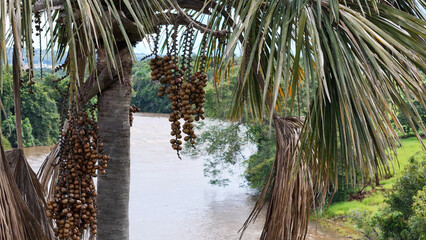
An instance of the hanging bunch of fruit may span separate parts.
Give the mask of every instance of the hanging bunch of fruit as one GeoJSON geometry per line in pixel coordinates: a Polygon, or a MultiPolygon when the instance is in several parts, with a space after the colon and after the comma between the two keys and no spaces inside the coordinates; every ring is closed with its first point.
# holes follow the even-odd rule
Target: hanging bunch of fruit
{"type": "Polygon", "coordinates": [[[55,183],[54,192],[47,204],[47,216],[53,220],[55,225],[54,230],[55,235],[60,239],[70,239],[74,240],[83,239],[85,232],[89,232],[93,237],[97,232],[97,215],[96,200],[97,194],[94,179],[100,173],[105,175],[109,157],[103,153],[103,144],[99,137],[99,128],[96,121],[95,115],[96,105],[90,104],[85,107],[78,107],[77,103],[70,101],[70,108],[66,109],[62,112],[63,126],[61,132],[59,157],[58,155],[59,174],[55,183]]]}
{"type": "Polygon", "coordinates": [[[133,113],[140,112],[140,108],[135,106],[136,105],[133,105],[129,107],[129,117],[130,127],[132,127],[133,123],[133,113]]]}
{"type": "MultiPolygon", "coordinates": [[[[207,76],[205,72],[206,62],[207,58],[204,51],[202,51],[200,62],[199,71],[193,73],[193,66],[191,57],[195,39],[194,30],[191,25],[187,26],[186,30],[182,36],[182,43],[181,56],[178,56],[177,44],[178,38],[178,27],[175,25],[171,36],[172,42],[171,46],[167,43],[168,54],[164,56],[158,56],[158,33],[155,42],[155,57],[151,59],[150,64],[152,80],[161,84],[158,90],[158,97],[167,96],[171,103],[171,108],[173,112],[170,115],[169,120],[171,123],[171,136],[174,136],[170,141],[172,148],[178,152],[182,149],[182,133],[186,135],[183,140],[191,143],[194,147],[196,136],[193,122],[205,119],[203,106],[205,101],[205,92],[204,88],[207,83],[207,76]],[[179,121],[183,119],[183,126],[179,121]]],[[[202,39],[202,49],[205,49],[205,38],[202,39]]],[[[166,29],[167,34],[170,32],[166,29]]]]}

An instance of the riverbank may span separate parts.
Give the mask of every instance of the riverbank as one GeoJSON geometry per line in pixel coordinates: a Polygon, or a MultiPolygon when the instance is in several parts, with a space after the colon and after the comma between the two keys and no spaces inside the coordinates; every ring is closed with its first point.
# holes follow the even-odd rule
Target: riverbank
{"type": "MultiPolygon", "coordinates": [[[[402,146],[397,150],[398,158],[398,162],[394,162],[394,172],[391,178],[380,180],[380,185],[373,188],[369,186],[365,188],[362,198],[357,200],[337,202],[328,207],[325,211],[312,217],[312,219],[318,222],[323,227],[343,237],[350,239],[366,239],[366,228],[365,224],[368,223],[369,219],[385,207],[386,203],[384,202],[386,194],[392,191],[393,186],[402,175],[404,170],[409,163],[409,160],[416,152],[423,151],[421,145],[416,138],[413,137],[401,140],[402,146]]],[[[426,140],[422,141],[426,144],[426,140]]]]}

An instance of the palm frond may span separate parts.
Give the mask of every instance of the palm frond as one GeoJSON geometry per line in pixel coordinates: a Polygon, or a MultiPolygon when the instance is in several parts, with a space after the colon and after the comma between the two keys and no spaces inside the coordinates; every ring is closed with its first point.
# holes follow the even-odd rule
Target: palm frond
{"type": "Polygon", "coordinates": [[[424,127],[412,103],[415,99],[425,108],[425,86],[420,74],[426,70],[425,40],[426,22],[419,13],[424,12],[424,2],[415,2],[408,1],[400,8],[378,1],[362,2],[341,4],[337,1],[282,1],[271,3],[267,1],[248,1],[246,5],[240,4],[234,15],[239,18],[224,56],[222,65],[226,66],[229,62],[240,36],[244,36],[242,43],[244,51],[241,78],[234,93],[233,106],[231,110],[231,118],[237,119],[241,117],[245,108],[256,119],[265,118],[264,111],[268,111],[269,120],[276,113],[289,115],[294,111],[295,101],[301,101],[295,96],[303,90],[307,96],[306,120],[302,138],[306,149],[316,146],[321,147],[314,153],[321,156],[321,161],[328,162],[328,179],[333,180],[337,176],[335,160],[341,155],[345,160],[345,167],[352,173],[359,168],[369,174],[373,174],[375,168],[385,169],[393,150],[397,145],[398,137],[390,119],[402,130],[393,107],[395,107],[409,119],[413,127],[418,125],[424,133],[424,127]],[[258,80],[255,74],[260,74],[263,82],[258,80]],[[252,61],[259,69],[253,69],[252,61]]]}
{"type": "Polygon", "coordinates": [[[52,149],[51,151],[42,164],[37,174],[37,178],[39,179],[46,201],[48,201],[52,200],[52,196],[54,195],[54,184],[51,183],[55,183],[59,175],[59,164],[57,164],[59,155],[59,143],[57,143],[52,149]]]}
{"type": "MultiPolygon", "coordinates": [[[[296,105],[303,105],[301,101],[305,102],[306,107],[299,112],[305,119],[300,137],[301,149],[306,155],[298,160],[295,169],[301,169],[308,164],[312,169],[304,175],[310,175],[315,187],[315,192],[325,197],[328,184],[338,185],[338,167],[339,163],[345,169],[349,183],[356,183],[356,171],[361,171],[363,177],[373,177],[376,172],[384,174],[390,170],[389,165],[395,155],[399,140],[396,128],[403,131],[397,118],[395,108],[407,118],[414,129],[418,126],[425,133],[425,128],[412,102],[417,101],[425,108],[426,86],[420,75],[426,72],[425,38],[426,22],[424,16],[426,5],[424,1],[392,1],[392,4],[384,1],[268,1],[240,1],[234,10],[233,18],[238,19],[233,26],[233,34],[229,36],[229,43],[223,56],[221,66],[226,66],[230,62],[239,41],[243,49],[242,71],[234,93],[230,118],[239,120],[246,111],[256,120],[267,118],[271,120],[274,115],[294,115],[296,105]],[[301,91],[306,95],[305,99],[300,98],[301,91]],[[310,166],[314,158],[319,163],[310,166]]],[[[283,223],[282,228],[291,231],[283,223]]],[[[416,131],[419,141],[421,135],[416,131]]]]}
{"type": "Polygon", "coordinates": [[[54,237],[50,222],[47,217],[45,212],[46,206],[44,192],[40,183],[38,180],[36,175],[29,165],[23,153],[22,149],[14,149],[5,152],[6,158],[8,160],[14,179],[24,201],[34,217],[42,228],[43,232],[47,237],[49,239],[53,239],[54,237]]]}
{"type": "MultiPolygon", "coordinates": [[[[294,164],[290,180],[296,184],[298,178],[304,181],[293,193],[308,189],[312,184],[316,192],[324,192],[329,183],[337,184],[337,165],[341,163],[346,170],[349,182],[355,182],[355,173],[358,169],[367,177],[379,171],[386,172],[399,140],[392,122],[402,131],[394,109],[398,109],[408,120],[412,127],[419,126],[422,132],[426,131],[412,102],[417,101],[425,108],[426,87],[419,73],[426,72],[426,27],[425,15],[426,4],[425,0],[367,1],[309,0],[287,1],[253,0],[243,1],[163,0],[151,1],[125,0],[94,1],[52,1],[48,0],[30,1],[11,0],[0,3],[0,44],[0,74],[7,63],[5,46],[14,44],[20,57],[23,44],[30,69],[34,68],[32,46],[32,19],[34,12],[46,12],[49,24],[46,36],[51,36],[49,48],[56,59],[67,58],[67,69],[71,74],[73,94],[83,81],[82,77],[87,73],[97,79],[98,74],[110,75],[122,72],[117,53],[124,48],[132,49],[132,45],[154,31],[158,25],[170,24],[170,20],[178,21],[175,13],[183,14],[185,23],[200,20],[207,25],[196,24],[207,36],[207,54],[215,72],[216,83],[227,76],[233,64],[235,50],[241,46],[242,62],[230,112],[231,119],[238,119],[248,112],[254,120],[272,119],[276,115],[295,116],[295,106],[304,105],[303,109],[298,108],[298,115],[305,118],[300,135],[300,146],[297,160],[292,160],[294,164]],[[99,69],[96,57],[98,48],[105,50],[105,64],[99,69]],[[212,32],[224,29],[231,30],[231,34],[217,35],[212,32]],[[12,30],[5,29],[9,21],[12,30]]],[[[303,201],[303,206],[295,209],[301,210],[293,225],[286,217],[289,227],[270,231],[267,223],[265,236],[293,236],[293,230],[303,237],[304,215],[310,203],[303,201]]],[[[278,175],[289,173],[276,168],[278,175]]],[[[49,177],[44,177],[44,183],[49,182],[49,177]]],[[[302,200],[310,199],[295,194],[302,200]]]]}
{"type": "MultiPolygon", "coordinates": [[[[41,219],[36,219],[24,200],[18,187],[15,181],[15,177],[12,172],[1,142],[1,137],[0,140],[1,155],[0,172],[0,213],[0,237],[1,239],[10,240],[20,239],[29,240],[35,239],[36,240],[43,240],[52,239],[47,237],[43,229],[38,220],[41,219]]],[[[25,174],[25,168],[19,168],[24,170],[22,175],[17,175],[18,179],[22,176],[31,177],[31,175],[27,175],[28,171],[25,174]]],[[[31,197],[32,200],[36,199],[38,200],[36,193],[30,193],[31,197]]],[[[21,188],[25,194],[29,192],[21,188]]],[[[26,187],[31,188],[31,185],[26,187]]]]}

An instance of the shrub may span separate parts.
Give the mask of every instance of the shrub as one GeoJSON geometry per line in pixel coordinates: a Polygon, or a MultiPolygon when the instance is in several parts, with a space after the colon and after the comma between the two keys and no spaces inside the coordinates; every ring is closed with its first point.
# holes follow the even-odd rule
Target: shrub
{"type": "Polygon", "coordinates": [[[418,153],[410,158],[410,164],[405,170],[403,175],[394,186],[392,192],[386,198],[385,202],[388,204],[383,211],[376,214],[373,218],[372,223],[378,226],[381,232],[380,239],[409,240],[426,239],[426,202],[425,204],[426,196],[425,192],[426,178],[426,153],[418,153]]]}
{"type": "Polygon", "coordinates": [[[409,226],[410,230],[413,234],[414,235],[419,237],[419,239],[426,239],[426,186],[422,189],[424,190],[419,191],[415,197],[414,198],[414,202],[412,207],[413,211],[413,215],[410,217],[409,222],[409,226]]]}
{"type": "Polygon", "coordinates": [[[251,158],[244,162],[248,165],[245,173],[245,177],[251,187],[260,191],[264,188],[269,177],[271,170],[273,164],[275,159],[275,148],[276,150],[275,136],[272,131],[270,133],[268,126],[259,124],[257,125],[252,125],[249,130],[250,137],[252,142],[256,143],[257,147],[257,152],[249,157],[251,158]]]}

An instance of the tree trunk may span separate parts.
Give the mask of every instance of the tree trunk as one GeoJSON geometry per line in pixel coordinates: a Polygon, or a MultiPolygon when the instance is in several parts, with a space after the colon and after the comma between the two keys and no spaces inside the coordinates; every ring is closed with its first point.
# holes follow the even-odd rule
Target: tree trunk
{"type": "Polygon", "coordinates": [[[378,173],[375,173],[375,178],[376,186],[380,186],[380,179],[378,173]]]}
{"type": "Polygon", "coordinates": [[[104,152],[111,157],[106,170],[108,174],[104,175],[100,174],[98,180],[98,197],[97,201],[98,211],[98,229],[97,240],[125,240],[129,239],[129,219],[128,215],[130,178],[130,136],[129,109],[131,97],[131,70],[132,66],[131,57],[127,49],[122,49],[120,53],[122,68],[120,80],[117,79],[109,88],[104,90],[98,98],[98,123],[100,130],[100,136],[104,144],[104,152]]]}

